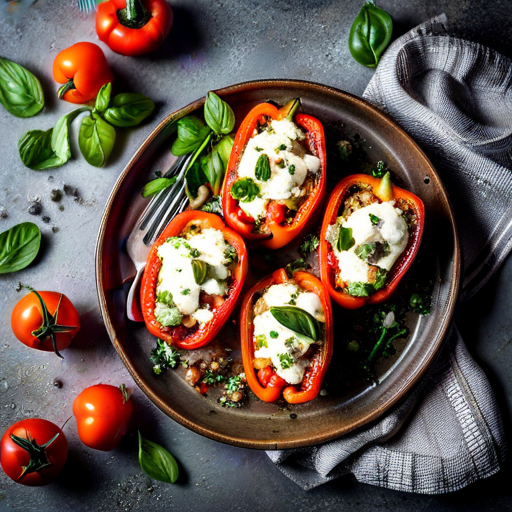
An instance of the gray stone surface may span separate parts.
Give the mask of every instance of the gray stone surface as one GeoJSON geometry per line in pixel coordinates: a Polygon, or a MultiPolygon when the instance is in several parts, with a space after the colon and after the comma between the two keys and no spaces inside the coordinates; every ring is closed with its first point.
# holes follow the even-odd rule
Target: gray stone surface
{"type": "MultiPolygon", "coordinates": [[[[436,510],[502,510],[511,509],[510,464],[497,475],[452,495],[436,497],[410,495],[362,485],[348,477],[306,493],[275,469],[264,453],[222,445],[188,431],[161,413],[135,386],[110,343],[100,317],[94,282],[94,250],[97,231],[105,203],[115,180],[137,147],[165,114],[204,95],[209,90],[242,81],[261,78],[295,78],[320,82],[361,95],[373,72],[352,61],[346,43],[351,22],[359,10],[360,0],[230,1],[172,0],[176,25],[167,43],[156,54],[135,59],[116,55],[102,45],[114,71],[117,90],[133,90],[150,96],[158,105],[154,116],[142,127],[129,131],[118,130],[119,138],[107,168],[92,168],[79,156],[57,170],[34,172],[22,166],[16,150],[18,138],[29,129],[48,129],[72,106],[56,99],[51,67],[57,52],[81,40],[97,42],[92,15],[80,14],[75,0],[22,0],[0,4],[0,54],[24,65],[41,78],[47,101],[44,111],[33,119],[16,119],[0,107],[0,205],[7,210],[8,219],[0,219],[0,232],[22,221],[36,221],[43,233],[43,247],[36,263],[17,273],[0,276],[0,434],[13,422],[30,416],[44,417],[62,425],[71,415],[72,400],[85,387],[100,382],[117,384],[124,382],[134,390],[135,411],[133,428],[117,449],[106,454],[88,449],[78,439],[73,418],[64,429],[70,445],[69,462],[56,483],[43,488],[29,488],[13,483],[0,471],[0,511],[101,510],[280,510],[436,510]],[[63,291],[75,304],[81,315],[82,329],[63,361],[47,353],[31,350],[20,344],[11,333],[9,322],[12,307],[23,295],[15,290],[19,281],[37,288],[63,291]],[[168,447],[180,462],[181,477],[173,486],[151,480],[140,471],[136,456],[136,428],[168,447]],[[67,184],[79,189],[80,201],[65,195],[62,212],[50,199],[51,190],[67,184]],[[44,210],[36,218],[27,213],[30,199],[39,195],[44,210]],[[62,381],[62,388],[54,386],[54,378],[62,381]],[[48,225],[42,221],[43,215],[51,217],[48,225]]],[[[512,259],[473,301],[459,308],[458,324],[471,350],[488,373],[499,399],[507,430],[510,435],[512,338],[510,304],[512,300],[512,259]]],[[[512,51],[511,1],[423,2],[403,0],[383,0],[378,3],[395,18],[395,37],[427,18],[444,11],[461,34],[510,55],[512,51]]]]}

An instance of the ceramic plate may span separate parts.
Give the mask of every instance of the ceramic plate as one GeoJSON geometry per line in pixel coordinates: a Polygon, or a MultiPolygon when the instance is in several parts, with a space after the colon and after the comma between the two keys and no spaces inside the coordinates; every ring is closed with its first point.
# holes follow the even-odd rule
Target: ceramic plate
{"type": "MultiPolygon", "coordinates": [[[[460,267],[460,253],[453,213],[443,185],[431,164],[411,138],[383,113],[363,100],[341,91],[317,84],[290,80],[266,80],[239,84],[216,91],[234,109],[238,125],[250,109],[258,103],[269,100],[282,104],[295,97],[301,97],[304,112],[318,117],[324,125],[328,148],[328,172],[330,186],[342,177],[358,171],[330,156],[338,139],[360,140],[370,162],[384,160],[401,181],[401,186],[421,197],[425,204],[426,222],[420,255],[421,261],[428,262],[435,278],[430,315],[413,319],[408,339],[395,358],[379,369],[377,382],[337,391],[333,390],[309,403],[287,408],[261,402],[252,396],[248,405],[238,409],[222,408],[213,397],[203,397],[187,384],[177,372],[169,371],[159,376],[154,375],[149,356],[156,342],[143,325],[128,321],[125,314],[126,286],[122,286],[135,270],[124,249],[124,242],[147,203],[140,195],[141,187],[159,170],[166,170],[174,159],[170,149],[178,119],[196,111],[201,115],[204,98],[168,115],[153,131],[140,147],[120,176],[108,200],[99,233],[96,254],[96,282],[104,321],[116,350],[137,384],[158,407],[176,421],[198,433],[219,441],[240,446],[262,449],[276,449],[306,446],[333,439],[375,420],[408,392],[432,361],[441,344],[451,319],[457,295],[460,267]]],[[[231,323],[218,336],[235,344],[233,355],[238,358],[236,330],[231,323]]],[[[335,353],[337,335],[343,328],[336,320],[347,317],[335,310],[335,353]]]]}

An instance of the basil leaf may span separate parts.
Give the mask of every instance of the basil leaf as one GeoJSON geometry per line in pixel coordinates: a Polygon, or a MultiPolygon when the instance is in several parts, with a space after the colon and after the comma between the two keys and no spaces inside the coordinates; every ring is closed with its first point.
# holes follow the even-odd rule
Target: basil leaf
{"type": "Polygon", "coordinates": [[[112,151],[115,142],[116,134],[115,129],[106,122],[97,114],[93,112],[91,116],[85,117],[82,121],[79,134],[79,146],[83,156],[89,164],[98,167],[103,167],[106,163],[112,151]]]}
{"type": "Polygon", "coordinates": [[[375,280],[373,284],[375,291],[377,291],[383,288],[386,284],[386,280],[388,272],[387,270],[380,268],[378,268],[375,276],[375,280]]]}
{"type": "Polygon", "coordinates": [[[370,220],[373,226],[374,225],[378,225],[380,221],[380,219],[379,217],[375,215],[370,213],[369,216],[370,220]]]}
{"type": "Polygon", "coordinates": [[[362,7],[351,28],[348,41],[350,53],[356,61],[368,67],[373,68],[377,66],[381,55],[388,45],[391,39],[393,27],[391,16],[385,11],[375,6],[372,1],[368,1],[362,7]]]}
{"type": "Polygon", "coordinates": [[[71,156],[69,136],[69,128],[71,123],[76,117],[80,113],[89,108],[87,107],[82,107],[71,112],[62,117],[56,124],[55,127],[46,131],[35,130],[27,132],[18,142],[18,148],[21,160],[28,167],[34,170],[40,170],[52,168],[60,166],[67,162],[71,156]]]}
{"type": "Polygon", "coordinates": [[[233,111],[230,106],[214,93],[210,91],[207,95],[204,107],[204,117],[207,124],[217,135],[228,134],[233,130],[235,122],[235,116],[233,111]]]}
{"type": "Polygon", "coordinates": [[[31,73],[21,66],[7,59],[0,57],[0,101],[8,112],[18,117],[24,118],[31,117],[38,113],[44,107],[44,94],[39,80],[31,73]]]}
{"type": "Polygon", "coordinates": [[[369,283],[357,282],[348,283],[346,290],[347,293],[355,297],[367,297],[371,295],[376,291],[373,285],[369,283]]]}
{"type": "Polygon", "coordinates": [[[208,275],[209,270],[209,266],[206,262],[199,260],[192,260],[192,266],[193,274],[195,282],[199,285],[203,284],[206,279],[208,275]]]}
{"type": "Polygon", "coordinates": [[[231,188],[230,193],[233,198],[242,202],[252,202],[254,199],[260,192],[259,186],[250,178],[243,178],[238,180],[233,184],[231,188]]]}
{"type": "Polygon", "coordinates": [[[270,312],[279,323],[289,329],[310,339],[314,342],[319,340],[321,330],[319,322],[308,312],[300,308],[292,306],[278,306],[276,307],[271,307],[270,312]]]}
{"type": "Polygon", "coordinates": [[[208,182],[199,162],[195,161],[191,167],[187,170],[186,175],[186,191],[188,196],[194,199],[198,196],[198,188],[208,182]]]}
{"type": "Polygon", "coordinates": [[[271,174],[271,170],[269,158],[266,154],[261,154],[257,161],[255,170],[255,174],[256,178],[262,181],[269,181],[271,174]]]}
{"type": "Polygon", "coordinates": [[[216,146],[218,152],[222,160],[225,169],[227,168],[234,143],[234,139],[229,135],[224,135],[220,140],[216,146]]]}
{"type": "Polygon", "coordinates": [[[113,98],[112,105],[104,113],[105,120],[117,127],[133,127],[138,125],[154,111],[155,105],[153,101],[143,95],[134,93],[122,93],[117,95],[113,98]]]}
{"type": "Polygon", "coordinates": [[[153,180],[149,182],[143,187],[142,192],[142,196],[145,198],[154,195],[163,190],[173,185],[176,181],[177,177],[175,176],[171,178],[158,178],[153,180]]]}
{"type": "Polygon", "coordinates": [[[0,234],[0,274],[14,272],[22,269],[29,265],[34,259],[38,253],[40,247],[41,237],[41,233],[38,227],[34,223],[26,222],[14,226],[10,229],[0,234]]]}
{"type": "Polygon", "coordinates": [[[96,98],[95,103],[94,110],[102,115],[106,111],[109,105],[111,96],[111,92],[112,86],[110,82],[103,85],[99,91],[96,98]]]}
{"type": "Polygon", "coordinates": [[[214,195],[219,195],[224,175],[225,167],[216,147],[214,147],[212,151],[201,159],[201,168],[212,188],[214,195]]]}
{"type": "Polygon", "coordinates": [[[375,251],[376,245],[375,243],[363,243],[358,246],[355,250],[355,254],[363,261],[367,261],[369,255],[373,253],[375,251]]]}
{"type": "Polygon", "coordinates": [[[205,125],[203,121],[195,116],[190,115],[180,119],[177,123],[177,137],[172,146],[171,151],[175,156],[179,156],[190,153],[198,149],[211,131],[209,127],[205,125]]]}
{"type": "Polygon", "coordinates": [[[338,251],[343,251],[348,250],[356,243],[352,236],[352,228],[346,228],[340,225],[339,238],[338,236],[337,247],[338,251]]]}
{"type": "Polygon", "coordinates": [[[151,477],[157,480],[168,483],[175,483],[179,474],[178,464],[172,455],[163,447],[142,437],[139,430],[138,437],[139,435],[139,463],[142,470],[151,477]]]}

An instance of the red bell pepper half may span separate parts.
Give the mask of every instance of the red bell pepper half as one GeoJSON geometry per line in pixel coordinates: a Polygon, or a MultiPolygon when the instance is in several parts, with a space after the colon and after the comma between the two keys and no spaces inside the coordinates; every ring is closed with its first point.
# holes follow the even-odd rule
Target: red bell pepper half
{"type": "Polygon", "coordinates": [[[302,289],[316,294],[320,299],[325,315],[325,337],[323,342],[313,354],[310,365],[306,369],[301,385],[291,385],[278,375],[271,365],[256,371],[254,367],[254,358],[255,346],[253,321],[254,315],[253,310],[257,293],[263,291],[271,285],[283,283],[290,281],[285,269],[279,269],[269,276],[257,283],[245,296],[242,305],[240,320],[243,365],[247,381],[251,389],[257,397],[266,402],[274,402],[282,396],[288,403],[293,404],[303,403],[314,399],[319,393],[332,356],[333,345],[332,314],[330,298],[319,279],[307,272],[298,271],[293,274],[293,280],[302,289]]]}
{"type": "Polygon", "coordinates": [[[290,225],[285,224],[285,206],[278,203],[270,203],[267,212],[267,219],[264,225],[264,233],[254,233],[255,220],[244,213],[230,193],[231,188],[237,179],[237,169],[245,147],[259,123],[263,124],[270,120],[279,120],[290,115],[289,107],[290,103],[280,109],[269,103],[262,103],[253,108],[245,118],[237,132],[224,180],[223,191],[223,211],[227,224],[243,236],[246,241],[250,241],[254,245],[265,247],[269,249],[277,249],[283,247],[306,230],[314,220],[315,211],[319,214],[319,208],[323,201],[326,189],[326,156],[325,137],[323,127],[319,120],[312,116],[300,113],[295,115],[294,122],[305,131],[306,135],[305,141],[309,151],[320,159],[321,164],[319,181],[296,213],[290,225]]]}
{"type": "Polygon", "coordinates": [[[237,233],[225,226],[224,222],[216,215],[199,211],[190,210],[177,215],[168,225],[152,247],[148,257],[141,285],[141,301],[143,317],[149,331],[154,335],[170,344],[182,349],[195,349],[207,345],[215,337],[234,309],[244,283],[248,268],[247,253],[244,241],[237,233]],[[162,264],[158,254],[158,248],[170,237],[179,236],[191,222],[204,228],[212,228],[221,231],[226,241],[235,248],[238,258],[236,265],[232,273],[228,291],[228,296],[220,306],[211,309],[214,315],[212,319],[196,330],[180,325],[176,327],[164,327],[156,320],[154,312],[156,296],[156,291],[159,274],[162,264]]]}
{"type": "Polygon", "coordinates": [[[128,56],[135,56],[147,53],[157,49],[168,35],[173,23],[173,12],[167,0],[107,0],[98,5],[96,17],[96,31],[99,39],[107,44],[114,52],[128,56]]]}
{"type": "Polygon", "coordinates": [[[414,260],[418,252],[424,227],[425,215],[423,202],[417,196],[410,192],[392,185],[388,174],[381,179],[362,174],[351,175],[341,180],[331,194],[324,217],[321,230],[319,250],[320,272],[321,280],[333,300],[343,307],[349,309],[356,309],[367,304],[381,303],[390,297],[414,260]],[[406,247],[387,275],[387,281],[385,286],[368,297],[357,297],[350,295],[335,284],[336,275],[339,270],[336,257],[330,244],[326,239],[327,228],[336,222],[337,217],[343,213],[343,201],[353,193],[355,187],[361,187],[368,189],[368,185],[375,196],[375,201],[389,201],[394,199],[398,208],[408,211],[414,217],[414,221],[409,227],[409,239],[406,247]]]}

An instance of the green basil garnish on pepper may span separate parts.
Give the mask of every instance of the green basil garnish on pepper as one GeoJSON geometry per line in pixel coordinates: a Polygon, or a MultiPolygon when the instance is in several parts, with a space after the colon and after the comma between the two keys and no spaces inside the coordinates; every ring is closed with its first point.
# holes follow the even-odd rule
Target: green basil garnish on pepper
{"type": "Polygon", "coordinates": [[[44,106],[44,94],[39,80],[30,72],[18,64],[4,58],[0,57],[0,101],[8,112],[18,117],[25,118],[36,115],[44,106]]]}
{"type": "Polygon", "coordinates": [[[193,274],[195,282],[199,285],[203,284],[207,277],[208,276],[209,266],[207,263],[201,260],[196,260],[196,259],[191,262],[192,266],[193,274]]]}
{"type": "Polygon", "coordinates": [[[340,228],[339,235],[337,243],[337,248],[339,252],[348,250],[356,243],[352,236],[352,229],[341,226],[340,228]]]}
{"type": "Polygon", "coordinates": [[[295,332],[308,338],[313,342],[318,341],[320,338],[321,329],[318,321],[308,312],[300,308],[292,306],[278,306],[270,308],[270,312],[277,321],[282,325],[295,332]]]}
{"type": "Polygon", "coordinates": [[[236,181],[232,186],[230,192],[231,196],[236,200],[243,202],[252,202],[255,198],[260,192],[258,185],[250,178],[243,178],[236,181]]]}
{"type": "Polygon", "coordinates": [[[393,29],[393,25],[391,17],[387,12],[375,6],[373,1],[367,1],[362,7],[351,28],[348,43],[350,52],[355,60],[361,64],[371,68],[376,67],[382,54],[387,47],[391,39],[393,29]]]}
{"type": "Polygon", "coordinates": [[[262,181],[269,181],[271,174],[271,170],[269,158],[266,154],[262,154],[258,159],[256,164],[255,173],[256,178],[262,181]]]}

